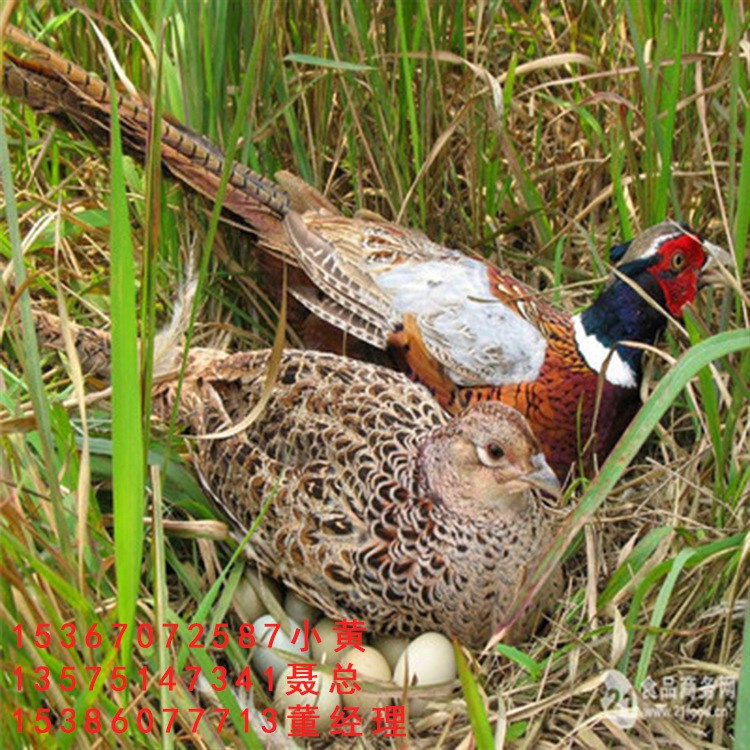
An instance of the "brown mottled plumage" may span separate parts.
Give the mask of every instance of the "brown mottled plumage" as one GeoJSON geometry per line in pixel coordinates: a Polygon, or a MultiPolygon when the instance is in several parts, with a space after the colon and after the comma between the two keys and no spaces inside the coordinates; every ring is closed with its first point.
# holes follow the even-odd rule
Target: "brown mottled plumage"
{"type": "MultiPolygon", "coordinates": [[[[555,485],[554,477],[522,415],[501,403],[476,404],[454,419],[447,417],[425,388],[388,369],[330,354],[289,350],[284,353],[270,399],[258,420],[237,430],[262,395],[271,356],[267,351],[227,354],[212,350],[192,350],[180,402],[180,418],[194,437],[193,462],[210,492],[232,521],[237,539],[243,537],[267,502],[263,519],[247,546],[247,555],[261,567],[332,617],[357,617],[374,632],[411,635],[434,629],[455,636],[468,645],[480,648],[509,613],[508,607],[549,544],[552,527],[534,488],[555,485]],[[199,437],[224,432],[230,436],[199,437]]],[[[83,361],[106,376],[108,340],[105,333],[73,331],[83,361]]],[[[167,418],[174,402],[176,382],[168,379],[154,387],[154,411],[167,418]]],[[[55,317],[40,315],[37,319],[42,339],[55,347],[61,342],[55,317]]],[[[538,608],[519,621],[510,635],[516,639],[525,636],[538,615],[538,608]]],[[[558,573],[537,606],[547,605],[559,581],[558,573]]]]}

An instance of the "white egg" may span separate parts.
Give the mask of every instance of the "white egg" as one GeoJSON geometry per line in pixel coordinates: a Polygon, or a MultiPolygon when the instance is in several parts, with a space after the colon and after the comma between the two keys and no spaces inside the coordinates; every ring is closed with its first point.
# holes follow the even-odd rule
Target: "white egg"
{"type": "Polygon", "coordinates": [[[353,647],[348,649],[337,656],[334,661],[346,669],[350,663],[356,672],[356,682],[362,689],[350,694],[341,694],[344,706],[357,706],[359,710],[359,715],[365,723],[372,718],[372,708],[390,705],[391,701],[390,697],[375,694],[375,685],[371,692],[363,683],[370,681],[378,683],[388,683],[391,679],[391,669],[383,655],[374,646],[365,646],[363,652],[353,647]]]}
{"type": "Polygon", "coordinates": [[[306,687],[297,679],[289,681],[294,671],[290,665],[284,670],[276,684],[274,692],[274,706],[280,714],[284,714],[285,726],[288,726],[286,713],[290,706],[305,705],[318,706],[318,712],[315,724],[316,731],[322,735],[330,729],[331,723],[330,716],[337,706],[341,706],[341,699],[335,689],[331,691],[333,683],[332,676],[318,669],[313,668],[312,673],[314,684],[312,688],[317,694],[306,692],[306,687]],[[294,684],[302,686],[302,691],[295,691],[288,694],[294,684]]]}
{"type": "MultiPolygon", "coordinates": [[[[394,669],[393,680],[397,687],[426,686],[450,682],[456,678],[457,672],[454,652],[451,642],[444,636],[438,633],[428,632],[413,640],[400,657],[394,669]]],[[[417,717],[423,715],[426,705],[426,700],[410,700],[410,716],[417,717]]]]}
{"type": "Polygon", "coordinates": [[[320,643],[313,637],[311,638],[312,652],[314,661],[319,664],[335,664],[335,659],[338,655],[334,651],[338,644],[338,633],[334,630],[335,622],[329,618],[323,618],[316,623],[314,628],[320,639],[320,643]]]}
{"type": "Polygon", "coordinates": [[[233,599],[233,605],[238,614],[244,622],[253,622],[266,612],[266,608],[250,582],[246,579],[241,579],[235,591],[233,599]]]}
{"type": "Polygon", "coordinates": [[[298,622],[303,622],[306,618],[311,626],[317,622],[320,618],[320,612],[315,608],[303,600],[290,590],[286,594],[284,602],[284,608],[288,616],[292,619],[298,622]]]}
{"type": "Polygon", "coordinates": [[[262,599],[272,597],[277,603],[281,601],[281,593],[278,585],[272,579],[262,578],[253,572],[247,571],[236,588],[233,600],[233,606],[244,622],[253,622],[270,609],[262,599]]]}
{"type": "Polygon", "coordinates": [[[393,670],[399,658],[408,645],[410,640],[406,637],[398,636],[378,636],[372,639],[372,645],[384,656],[392,671],[393,670]]]}
{"type": "MultiPolygon", "coordinates": [[[[286,633],[281,629],[276,627],[276,621],[272,616],[267,614],[254,621],[254,633],[256,642],[252,652],[252,659],[253,665],[259,677],[270,667],[272,668],[272,678],[274,683],[289,663],[294,661],[294,655],[287,656],[278,651],[292,652],[290,654],[300,654],[302,662],[309,659],[309,652],[303,652],[304,636],[299,625],[290,619],[289,623],[290,632],[286,633]],[[296,629],[300,629],[296,644],[292,642],[296,629]],[[272,648],[268,645],[273,637],[272,648]]],[[[266,685],[267,681],[263,676],[262,682],[266,685]]]]}

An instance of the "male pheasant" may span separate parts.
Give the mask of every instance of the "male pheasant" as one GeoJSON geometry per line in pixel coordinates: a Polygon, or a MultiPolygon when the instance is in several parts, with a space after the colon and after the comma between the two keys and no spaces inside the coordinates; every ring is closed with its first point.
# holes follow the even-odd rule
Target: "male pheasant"
{"type": "MultiPolygon", "coordinates": [[[[454,412],[481,400],[499,400],[519,410],[526,417],[554,470],[563,479],[580,458],[605,457],[638,409],[642,351],[638,344],[652,344],[666,325],[668,314],[680,319],[685,305],[694,301],[700,285],[714,279],[706,268],[716,260],[727,263],[729,256],[685,225],[668,222],[652,227],[632,241],[612,249],[609,259],[618,265],[616,278],[589,308],[572,316],[541,300],[533,290],[488,263],[434,243],[421,233],[374,217],[341,217],[325,198],[289,175],[280,175],[287,190],[239,164],[234,164],[224,205],[266,246],[302,271],[292,281],[291,293],[319,318],[376,347],[393,351],[398,362],[433,391],[441,405],[454,412]]],[[[5,88],[69,127],[80,128],[101,142],[107,142],[110,106],[108,89],[97,79],[11,27],[9,37],[34,55],[34,60],[13,58],[4,67],[5,88]]],[[[215,197],[223,165],[222,153],[178,123],[165,119],[161,125],[163,165],[176,178],[210,199],[215,197]]],[[[136,155],[145,153],[148,119],[148,104],[120,96],[118,104],[126,146],[136,155]]]]}
{"type": "MultiPolygon", "coordinates": [[[[195,437],[225,431],[229,436],[196,440],[192,459],[208,490],[231,520],[236,538],[242,539],[267,503],[262,520],[246,547],[247,555],[263,569],[331,617],[360,619],[375,633],[413,635],[435,629],[479,649],[510,614],[509,608],[527,576],[535,570],[551,540],[554,526],[539,497],[539,490],[557,491],[558,483],[522,415],[501,403],[476,404],[450,419],[425,388],[391,369],[322,352],[287,350],[282,357],[272,394],[258,420],[238,429],[263,394],[269,363],[269,351],[230,354],[199,348],[190,353],[179,406],[181,420],[195,437]]],[[[101,331],[73,326],[72,335],[84,368],[106,378],[109,373],[109,336],[101,331]]],[[[524,638],[543,609],[553,605],[562,580],[557,569],[535,605],[510,629],[510,639],[524,638]]],[[[155,413],[169,419],[176,395],[177,376],[155,385],[153,404],[155,413]]],[[[47,346],[64,348],[58,318],[38,313],[37,330],[47,346]]],[[[157,364],[157,369],[175,371],[169,356],[157,364]]]]}

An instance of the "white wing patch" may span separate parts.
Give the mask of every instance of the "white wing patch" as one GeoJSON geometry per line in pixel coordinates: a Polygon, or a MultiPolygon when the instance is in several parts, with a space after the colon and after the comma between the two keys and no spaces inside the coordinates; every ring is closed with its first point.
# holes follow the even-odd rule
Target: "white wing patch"
{"type": "Polygon", "coordinates": [[[415,316],[426,345],[431,354],[446,367],[452,380],[460,385],[503,385],[537,379],[548,347],[544,336],[532,325],[492,295],[485,264],[475,259],[454,257],[417,263],[402,263],[382,271],[372,270],[373,280],[391,299],[394,320],[400,320],[407,312],[415,316]]]}
{"type": "Polygon", "coordinates": [[[573,317],[573,322],[576,345],[581,355],[590,368],[596,372],[601,374],[602,368],[606,366],[604,377],[611,384],[627,388],[636,388],[638,384],[635,374],[630,366],[621,357],[616,349],[611,349],[602,344],[594,335],[586,332],[579,313],[573,317]]]}

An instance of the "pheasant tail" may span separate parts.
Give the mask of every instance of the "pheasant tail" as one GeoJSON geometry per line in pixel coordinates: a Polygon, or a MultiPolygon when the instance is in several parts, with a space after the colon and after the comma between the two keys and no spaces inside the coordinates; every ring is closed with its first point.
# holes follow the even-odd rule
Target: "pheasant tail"
{"type": "MultiPolygon", "coordinates": [[[[22,58],[6,51],[3,69],[3,84],[5,92],[26,102],[35,109],[47,113],[69,130],[82,131],[90,138],[101,145],[108,145],[112,104],[109,87],[94,75],[62,57],[11,25],[7,30],[7,39],[23,48],[33,58],[22,58]]],[[[283,255],[288,246],[280,220],[289,209],[289,196],[273,182],[241,164],[233,161],[223,207],[247,223],[248,228],[256,231],[268,248],[283,255]]],[[[163,166],[177,179],[196,192],[214,201],[216,197],[225,161],[223,153],[206,140],[171,118],[163,117],[159,127],[163,166]]],[[[123,135],[123,143],[129,153],[139,159],[145,159],[151,123],[151,109],[148,101],[118,94],[117,104],[123,135]]]]}
{"type": "Polygon", "coordinates": [[[109,333],[89,327],[83,327],[73,323],[68,323],[64,326],[59,317],[42,311],[34,311],[34,319],[37,336],[42,346],[60,351],[64,351],[66,347],[65,342],[66,333],[69,335],[78,355],[83,372],[101,379],[106,382],[110,381],[111,363],[111,341],[109,333]]]}

